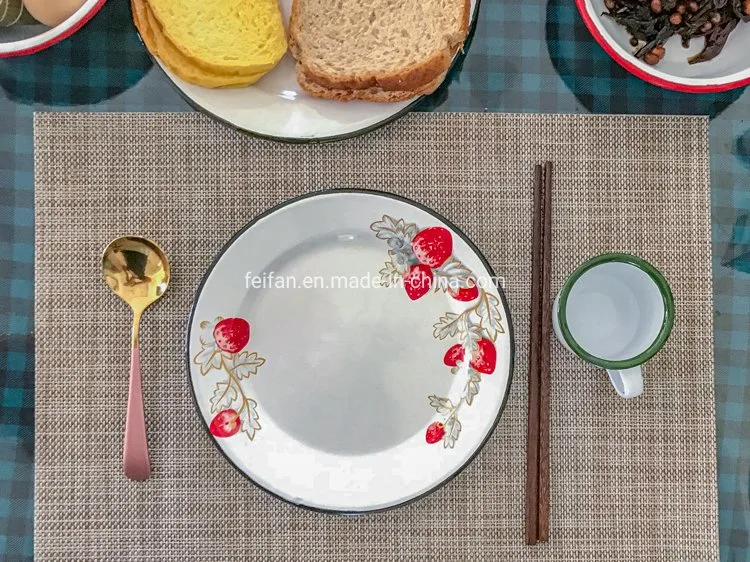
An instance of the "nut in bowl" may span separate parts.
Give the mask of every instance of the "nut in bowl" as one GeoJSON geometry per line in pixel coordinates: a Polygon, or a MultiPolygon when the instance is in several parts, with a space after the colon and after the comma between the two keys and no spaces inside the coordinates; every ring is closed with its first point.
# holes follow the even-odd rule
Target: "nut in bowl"
{"type": "Polygon", "coordinates": [[[631,73],[652,84],[672,90],[691,93],[708,93],[725,91],[750,84],[750,60],[747,55],[750,38],[750,13],[745,12],[743,0],[629,0],[576,0],[576,4],[587,27],[601,47],[619,64],[631,73]],[[639,37],[630,33],[637,27],[639,37]]]}

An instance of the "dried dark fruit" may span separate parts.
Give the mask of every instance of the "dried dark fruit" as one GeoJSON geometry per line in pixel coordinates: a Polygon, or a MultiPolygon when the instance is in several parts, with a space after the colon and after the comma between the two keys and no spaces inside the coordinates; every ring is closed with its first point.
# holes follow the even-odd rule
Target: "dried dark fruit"
{"type": "Polygon", "coordinates": [[[714,26],[712,32],[706,36],[706,40],[704,48],[700,53],[690,58],[688,62],[691,64],[708,61],[716,57],[722,50],[728,39],[730,33],[735,29],[740,21],[735,19],[718,26],[714,26]]]}
{"type": "Polygon", "coordinates": [[[741,21],[750,22],[750,0],[607,0],[606,5],[608,12],[604,14],[626,28],[631,36],[631,45],[635,48],[634,56],[649,64],[657,64],[664,56],[663,51],[657,50],[673,35],[680,35],[683,47],[689,47],[691,40],[695,38],[705,38],[703,51],[688,59],[690,64],[708,61],[719,55],[723,49],[730,35],[741,21]]]}

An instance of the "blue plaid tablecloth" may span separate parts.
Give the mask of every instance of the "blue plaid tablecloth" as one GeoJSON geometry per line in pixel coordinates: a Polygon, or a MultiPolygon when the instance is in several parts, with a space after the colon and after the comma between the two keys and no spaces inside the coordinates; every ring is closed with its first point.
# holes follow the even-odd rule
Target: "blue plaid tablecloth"
{"type": "MultiPolygon", "coordinates": [[[[722,562],[750,562],[750,122],[750,94],[743,89],[716,95],[688,95],[657,89],[624,72],[596,45],[581,21],[572,0],[483,0],[477,27],[466,57],[450,76],[450,85],[422,102],[418,110],[510,112],[704,114],[711,116],[711,143],[717,420],[719,467],[718,475],[722,562]]],[[[190,111],[161,71],[153,66],[134,29],[127,0],[110,0],[88,25],[69,39],[41,53],[28,57],[0,60],[0,560],[28,560],[33,553],[34,392],[33,276],[34,272],[33,167],[32,114],[38,110],[133,111],[190,111]]],[[[682,165],[680,153],[674,153],[674,167],[682,165]]]]}

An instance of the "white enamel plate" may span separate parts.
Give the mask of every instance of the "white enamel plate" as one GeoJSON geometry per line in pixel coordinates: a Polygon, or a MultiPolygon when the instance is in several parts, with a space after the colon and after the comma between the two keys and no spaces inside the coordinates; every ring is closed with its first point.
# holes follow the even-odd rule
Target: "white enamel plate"
{"type": "Polygon", "coordinates": [[[188,354],[189,376],[198,409],[217,445],[233,465],[262,488],[294,504],[321,510],[352,513],[387,509],[427,494],[459,472],[477,454],[497,424],[509,391],[513,360],[513,341],[507,305],[488,264],[467,237],[439,215],[408,200],[375,191],[336,190],[302,197],[276,207],[253,221],[225,246],[201,283],[189,321],[188,354]]]}
{"type": "MultiPolygon", "coordinates": [[[[212,89],[194,85],[184,81],[174,74],[156,57],[157,62],[175,85],[191,104],[213,117],[237,129],[257,135],[284,141],[296,142],[334,140],[349,137],[374,129],[406,113],[419,99],[395,103],[381,103],[360,101],[342,102],[314,98],[306,94],[297,83],[295,76],[295,61],[288,52],[280,64],[253,86],[235,89],[212,89]]],[[[292,0],[280,0],[279,4],[286,26],[290,16],[292,0]]],[[[479,0],[471,0],[471,28],[475,23],[478,11],[479,0]]]]}

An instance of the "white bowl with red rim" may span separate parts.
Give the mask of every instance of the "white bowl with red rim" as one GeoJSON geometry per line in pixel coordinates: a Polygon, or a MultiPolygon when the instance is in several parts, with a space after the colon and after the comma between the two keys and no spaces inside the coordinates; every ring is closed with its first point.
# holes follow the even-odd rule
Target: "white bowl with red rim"
{"type": "Polygon", "coordinates": [[[680,36],[673,36],[665,44],[666,52],[664,58],[659,64],[652,66],[633,56],[634,49],[630,44],[631,37],[626,28],[603,14],[607,12],[603,0],[576,0],[576,4],[586,26],[600,46],[621,66],[638,77],[652,84],[671,90],[690,93],[712,93],[725,91],[750,84],[750,58],[748,58],[748,45],[750,45],[750,23],[740,23],[730,36],[722,52],[713,60],[690,65],[687,58],[702,51],[704,40],[700,38],[693,40],[689,49],[682,48],[680,36]]]}
{"type": "Polygon", "coordinates": [[[76,32],[95,15],[107,0],[86,0],[80,8],[67,19],[58,25],[51,28],[42,24],[26,25],[18,25],[3,29],[3,34],[0,38],[0,58],[32,54],[47,48],[61,41],[76,32]]]}

